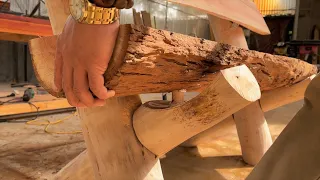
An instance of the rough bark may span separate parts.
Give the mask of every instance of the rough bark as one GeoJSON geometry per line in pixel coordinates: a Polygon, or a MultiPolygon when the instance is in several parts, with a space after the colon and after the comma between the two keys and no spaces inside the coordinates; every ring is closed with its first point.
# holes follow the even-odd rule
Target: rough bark
{"type": "MultiPolygon", "coordinates": [[[[106,80],[106,87],[115,90],[118,96],[125,96],[143,93],[162,92],[166,92],[183,89],[194,90],[204,88],[209,85],[215,73],[219,70],[243,64],[247,65],[255,76],[259,84],[262,91],[275,89],[281,87],[290,85],[305,79],[318,71],[316,67],[298,59],[268,54],[254,51],[246,50],[225,44],[215,42],[161,30],[135,25],[121,25],[114,53],[105,76],[106,80]]],[[[56,38],[51,37],[32,40],[30,43],[31,51],[37,76],[41,83],[48,88],[48,92],[54,92],[51,87],[44,84],[50,84],[54,78],[46,76],[53,68],[46,70],[40,70],[36,67],[48,68],[53,66],[55,48],[54,46],[56,38]],[[46,71],[45,75],[38,71],[46,71]],[[40,42],[43,46],[39,46],[40,42]],[[46,63],[46,65],[40,65],[46,63]]],[[[58,97],[59,93],[52,93],[58,97]]]]}

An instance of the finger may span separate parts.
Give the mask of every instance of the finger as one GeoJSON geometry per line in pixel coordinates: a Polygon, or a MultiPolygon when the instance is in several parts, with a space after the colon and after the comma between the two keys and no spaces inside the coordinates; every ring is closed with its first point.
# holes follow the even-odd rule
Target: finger
{"type": "Polygon", "coordinates": [[[115,0],[98,0],[98,2],[102,1],[102,6],[105,7],[112,7],[115,2],[115,0]]]}
{"type": "Polygon", "coordinates": [[[133,0],[128,0],[127,6],[126,9],[128,9],[132,8],[134,4],[133,0]]]}
{"type": "Polygon", "coordinates": [[[80,107],[84,107],[86,106],[82,103],[80,101],[74,94],[73,91],[73,71],[72,67],[66,64],[63,67],[63,72],[62,83],[63,89],[67,98],[68,101],[71,106],[80,107]]]}
{"type": "Polygon", "coordinates": [[[94,99],[92,95],[89,90],[88,78],[87,74],[85,70],[81,68],[75,68],[73,74],[73,79],[74,77],[73,84],[73,91],[75,95],[84,105],[89,106],[87,107],[93,106],[94,102],[94,99]]]}
{"type": "Polygon", "coordinates": [[[104,85],[104,78],[102,74],[91,72],[89,72],[88,75],[89,81],[89,85],[90,89],[93,93],[96,96],[100,99],[107,99],[114,96],[115,94],[115,92],[111,90],[108,91],[106,87],[104,85]]]}
{"type": "Polygon", "coordinates": [[[62,90],[62,75],[63,59],[62,54],[59,49],[59,47],[58,47],[56,52],[55,61],[54,78],[54,83],[56,87],[58,92],[62,90]]]}
{"type": "Polygon", "coordinates": [[[112,5],[115,7],[119,9],[124,9],[127,5],[127,0],[118,0],[112,5]]]}

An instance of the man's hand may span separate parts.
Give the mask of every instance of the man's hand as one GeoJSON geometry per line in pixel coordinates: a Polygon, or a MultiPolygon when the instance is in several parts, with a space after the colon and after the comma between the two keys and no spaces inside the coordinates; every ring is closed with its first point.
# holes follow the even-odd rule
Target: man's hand
{"type": "Polygon", "coordinates": [[[109,61],[111,57],[117,36],[119,25],[118,21],[108,25],[95,25],[79,24],[70,16],[68,19],[63,32],[58,39],[55,66],[55,84],[59,91],[63,89],[70,105],[78,107],[85,107],[100,106],[104,105],[106,99],[114,96],[115,92],[107,90],[104,85],[104,79],[103,75],[107,69],[109,61]],[[92,93],[98,98],[97,100],[93,97],[92,93]]]}

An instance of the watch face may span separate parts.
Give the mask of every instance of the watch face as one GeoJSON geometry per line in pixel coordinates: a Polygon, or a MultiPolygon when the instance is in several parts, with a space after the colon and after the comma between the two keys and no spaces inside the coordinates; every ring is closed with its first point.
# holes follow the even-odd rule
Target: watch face
{"type": "Polygon", "coordinates": [[[70,12],[75,19],[78,20],[82,18],[84,13],[85,8],[85,4],[84,0],[70,0],[70,11],[72,12],[70,12]]]}

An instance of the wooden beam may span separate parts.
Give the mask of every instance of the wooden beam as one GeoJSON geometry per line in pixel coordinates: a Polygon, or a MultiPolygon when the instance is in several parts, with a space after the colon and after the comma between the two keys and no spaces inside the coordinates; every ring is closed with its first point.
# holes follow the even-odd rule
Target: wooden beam
{"type": "Polygon", "coordinates": [[[27,17],[20,16],[9,14],[0,13],[0,32],[10,33],[26,35],[38,36],[49,36],[53,35],[51,28],[50,22],[47,20],[40,19],[27,17]]]}
{"type": "Polygon", "coordinates": [[[137,25],[144,25],[143,22],[142,18],[141,17],[141,13],[136,11],[133,7],[132,9],[133,13],[134,24],[137,25]]]}
{"type": "MultiPolygon", "coordinates": [[[[167,92],[184,89],[189,90],[203,89],[208,86],[214,76],[214,73],[222,69],[242,64],[246,64],[255,76],[258,81],[262,91],[275,89],[281,87],[288,86],[305,79],[317,72],[317,67],[297,59],[281,56],[277,56],[254,51],[247,50],[224,44],[161,30],[135,25],[121,25],[114,53],[105,76],[107,87],[116,91],[116,96],[124,96],[138,94],[157,92],[167,92]]],[[[33,64],[37,77],[41,84],[47,91],[56,96],[63,96],[63,92],[56,92],[53,83],[54,57],[56,46],[56,36],[53,37],[34,39],[30,41],[30,48],[33,59],[33,64]]]]}
{"type": "Polygon", "coordinates": [[[253,1],[247,0],[236,0],[232,1],[218,0],[197,0],[197,4],[192,0],[169,0],[169,1],[183,5],[195,8],[216,17],[239,24],[259,34],[265,35],[270,34],[269,29],[259,11],[253,1]]]}
{"type": "MultiPolygon", "coordinates": [[[[305,80],[294,85],[289,87],[285,87],[269,91],[263,92],[260,101],[260,105],[263,112],[267,112],[274,109],[303,99],[306,90],[312,79],[317,75],[313,75],[305,80]]],[[[187,147],[192,147],[203,144],[209,144],[213,141],[217,139],[218,137],[222,137],[230,133],[231,130],[235,127],[235,123],[231,116],[220,123],[205,131],[191,138],[182,144],[182,146],[187,147]]]]}
{"type": "Polygon", "coordinates": [[[139,96],[127,96],[129,97],[114,98],[107,100],[105,106],[92,108],[79,108],[79,115],[82,121],[83,132],[91,163],[92,164],[96,180],[113,179],[159,179],[159,180],[163,179],[161,169],[158,158],[140,144],[136,137],[132,127],[132,117],[135,110],[140,106],[141,102],[139,96]]]}
{"type": "Polygon", "coordinates": [[[8,33],[0,32],[0,40],[7,41],[23,42],[27,42],[32,39],[37,38],[37,36],[27,35],[20,34],[8,33]]]}
{"type": "Polygon", "coordinates": [[[267,91],[263,92],[260,102],[262,110],[265,112],[275,109],[284,105],[292,103],[303,99],[304,97],[305,92],[308,86],[312,80],[316,75],[314,75],[304,80],[303,81],[288,87],[285,87],[269,91],[267,91]]]}
{"type": "Polygon", "coordinates": [[[143,105],[134,113],[133,122],[135,132],[138,138],[143,145],[156,155],[161,156],[191,137],[215,125],[221,121],[244,107],[260,98],[260,90],[258,84],[250,70],[244,65],[236,67],[223,70],[215,75],[207,89],[199,95],[186,103],[177,105],[165,104],[150,102],[143,105]]]}
{"type": "Polygon", "coordinates": [[[144,26],[151,27],[152,27],[151,19],[150,15],[151,14],[146,11],[141,11],[142,18],[144,26]]]}

